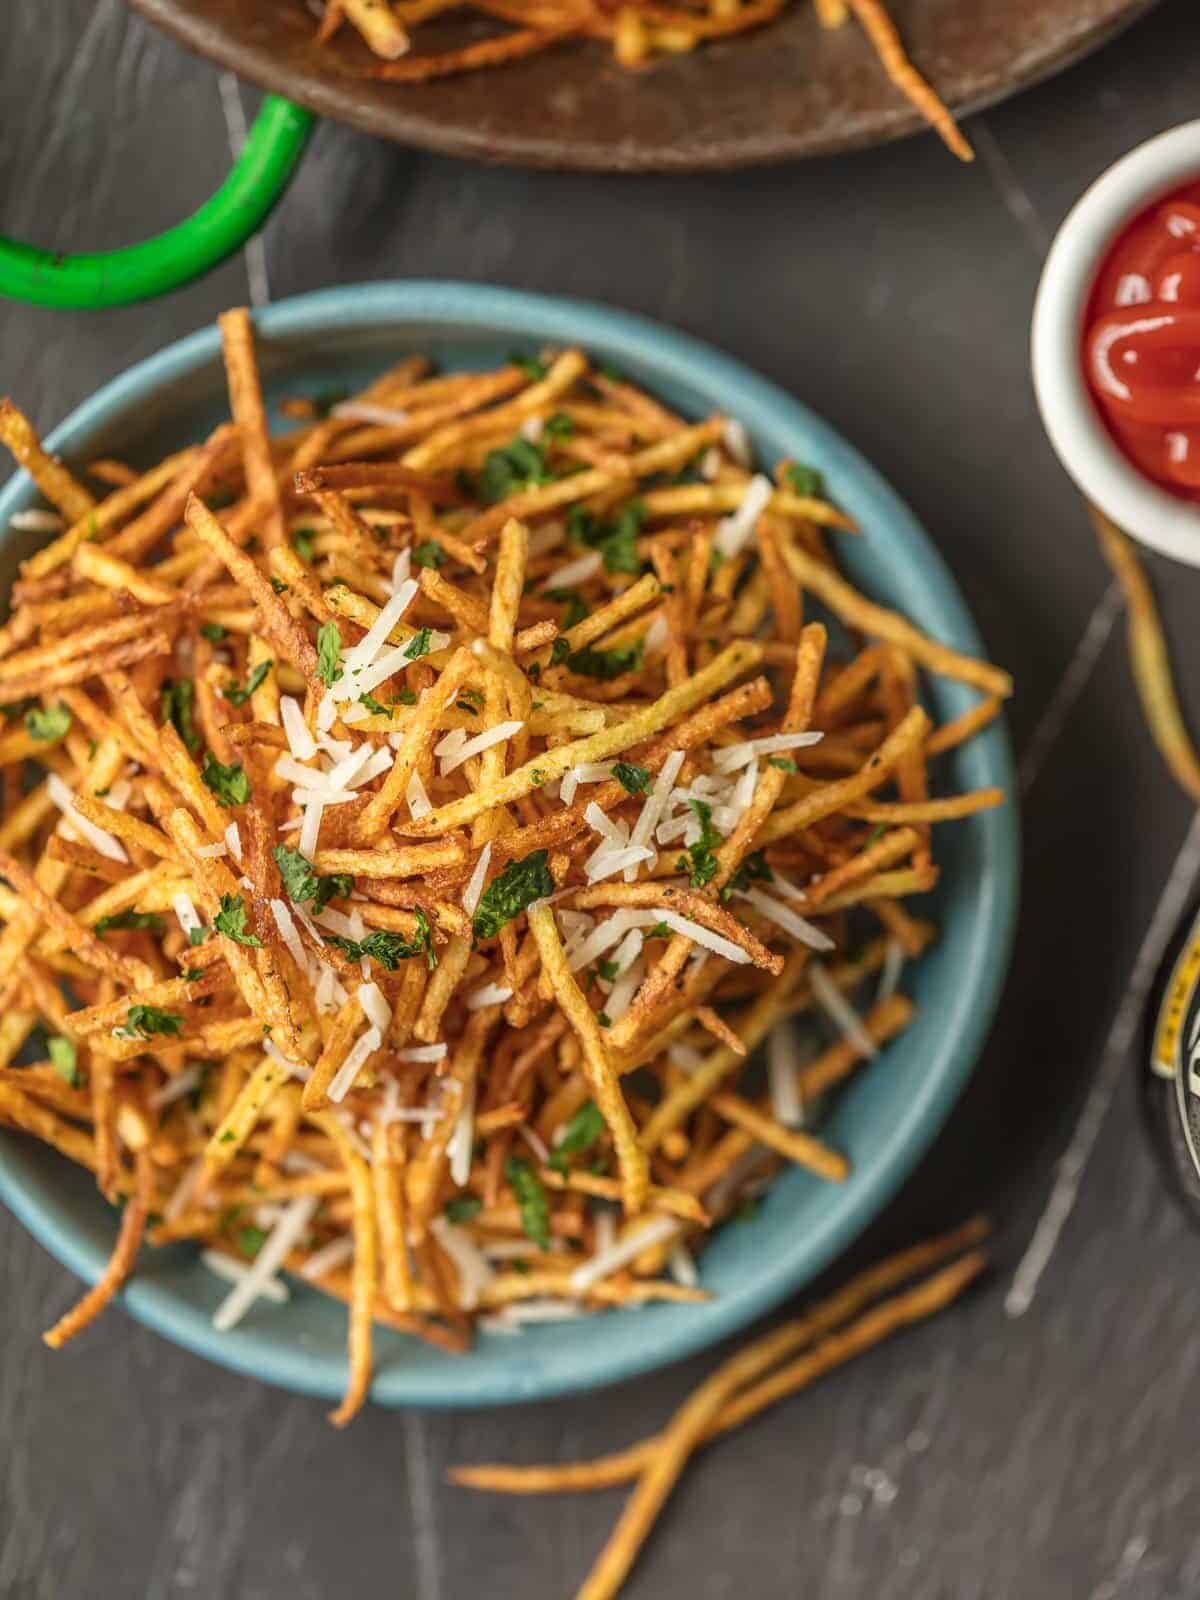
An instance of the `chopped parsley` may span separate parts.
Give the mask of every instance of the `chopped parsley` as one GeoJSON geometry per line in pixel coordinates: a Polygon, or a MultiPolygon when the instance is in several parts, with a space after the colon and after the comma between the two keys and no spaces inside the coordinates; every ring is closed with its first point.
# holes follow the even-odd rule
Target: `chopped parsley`
{"type": "Polygon", "coordinates": [[[571,538],[601,552],[605,569],[610,572],[637,575],[641,570],[642,564],[637,553],[636,540],[646,515],[646,509],[641,501],[631,500],[620,511],[612,523],[602,523],[585,507],[573,506],[568,514],[568,532],[571,538]]]}
{"type": "Polygon", "coordinates": [[[201,625],[200,630],[201,636],[212,643],[218,643],[227,637],[228,630],[221,624],[214,622],[208,622],[201,625]]]}
{"type": "Polygon", "coordinates": [[[570,629],[589,615],[588,608],[578,590],[569,587],[545,590],[546,598],[565,605],[566,609],[560,621],[560,626],[564,632],[570,629]]]}
{"type": "Polygon", "coordinates": [[[544,434],[552,438],[563,438],[570,437],[575,431],[574,419],[564,412],[556,412],[546,422],[544,428],[544,434]]]}
{"type": "Polygon", "coordinates": [[[280,595],[288,592],[288,586],[280,579],[276,576],[270,574],[269,578],[270,584],[276,595],[280,595]]]}
{"type": "Polygon", "coordinates": [[[440,568],[446,560],[446,556],[442,546],[437,540],[425,540],[412,549],[412,563],[419,568],[440,568]]]}
{"type": "Polygon", "coordinates": [[[262,941],[248,929],[245,903],[241,896],[222,895],[220,901],[220,909],[214,919],[214,929],[239,944],[252,947],[261,947],[262,941]]]}
{"type": "Polygon", "coordinates": [[[476,940],[483,941],[494,937],[502,927],[524,911],[535,901],[554,893],[555,885],[547,865],[547,851],[543,849],[510,864],[484,890],[473,917],[473,929],[476,940]]]}
{"type": "Polygon", "coordinates": [[[25,713],[24,726],[32,738],[41,741],[55,740],[63,737],[69,731],[72,721],[71,713],[65,705],[60,704],[47,708],[32,708],[25,713]]]}
{"type": "Polygon", "coordinates": [[[519,352],[512,352],[509,356],[510,364],[518,367],[531,382],[536,382],[545,378],[549,370],[545,363],[535,357],[524,355],[519,352]]]}
{"type": "Polygon", "coordinates": [[[793,463],[786,468],[785,477],[788,486],[799,496],[809,498],[823,498],[825,494],[825,487],[822,474],[816,469],[805,465],[793,463]]]}
{"type": "Polygon", "coordinates": [[[380,929],[372,930],[361,942],[332,935],[330,941],[352,961],[370,958],[389,971],[396,971],[401,961],[424,955],[431,970],[437,967],[437,957],[433,947],[431,929],[424,912],[418,909],[414,914],[418,929],[412,939],[408,941],[400,934],[380,929]]]}
{"type": "Polygon", "coordinates": [[[168,680],[162,686],[160,706],[160,719],[163,724],[171,724],[188,750],[193,753],[199,750],[201,743],[200,736],[193,724],[194,698],[194,682],[190,679],[185,678],[174,681],[168,680]]]}
{"type": "Polygon", "coordinates": [[[182,1015],[140,1003],[129,1006],[125,1024],[113,1030],[115,1037],[132,1040],[143,1039],[155,1035],[175,1036],[180,1033],[184,1020],[182,1015]]]}
{"type": "Polygon", "coordinates": [[[100,918],[95,925],[94,931],[99,937],[109,930],[142,930],[158,933],[165,932],[165,923],[163,917],[154,913],[145,913],[134,910],[128,910],[100,918]]]}
{"type": "Polygon", "coordinates": [[[76,1047],[73,1041],[62,1035],[49,1036],[47,1043],[47,1052],[52,1066],[57,1075],[72,1088],[80,1087],[81,1075],[78,1068],[76,1047]]]}
{"type": "Polygon", "coordinates": [[[445,1203],[444,1214],[448,1221],[455,1224],[461,1224],[472,1220],[482,1208],[482,1200],[477,1196],[465,1193],[453,1196],[445,1203]]]}
{"type": "Polygon", "coordinates": [[[641,664],[645,641],[640,639],[632,645],[604,650],[597,650],[589,647],[570,653],[565,659],[570,672],[602,681],[610,681],[638,669],[641,664]]]}
{"type": "Polygon", "coordinates": [[[605,1120],[593,1100],[587,1100],[568,1121],[549,1158],[549,1166],[560,1172],[567,1171],[567,1157],[590,1152],[605,1131],[605,1120]]]}
{"type": "Polygon", "coordinates": [[[293,546],[298,556],[306,563],[312,563],[314,552],[315,530],[308,528],[301,528],[294,531],[292,537],[293,546]]]}
{"type": "Polygon", "coordinates": [[[217,761],[210,751],[206,751],[201,776],[205,785],[216,797],[221,804],[227,807],[246,803],[250,797],[250,784],[243,767],[238,763],[224,765],[217,761]]]}
{"type": "Polygon", "coordinates": [[[549,1208],[544,1187],[528,1161],[510,1156],[505,1160],[504,1175],[517,1200],[522,1228],[527,1237],[542,1250],[548,1250],[550,1246],[549,1208]]]}
{"type": "Polygon", "coordinates": [[[272,852],[289,898],[295,903],[312,900],[315,913],[322,911],[331,898],[348,896],[353,888],[353,876],[348,874],[317,875],[310,861],[298,850],[286,845],[278,845],[272,852]]]}
{"type": "Polygon", "coordinates": [[[198,926],[189,930],[188,937],[189,947],[197,947],[203,943],[211,930],[198,926]]]}
{"type": "Polygon", "coordinates": [[[607,1029],[612,1027],[612,1019],[607,1013],[602,1010],[597,1013],[596,1019],[600,1027],[607,1029]]]}
{"type": "Polygon", "coordinates": [[[788,774],[795,774],[798,770],[796,762],[792,759],[783,757],[773,756],[768,758],[767,763],[770,767],[788,774]]]}
{"type": "Polygon", "coordinates": [[[342,642],[340,630],[334,621],[330,620],[322,625],[318,633],[317,641],[318,659],[317,672],[322,682],[329,688],[342,676],[341,660],[342,642]]]}
{"type": "Polygon", "coordinates": [[[222,691],[223,697],[234,707],[241,707],[261,685],[274,664],[270,659],[259,663],[250,674],[244,687],[230,682],[222,691]]]}
{"type": "Polygon", "coordinates": [[[242,1254],[251,1259],[256,1257],[266,1240],[268,1234],[262,1229],[253,1225],[248,1225],[239,1229],[236,1236],[237,1245],[242,1254]]]}
{"type": "Polygon", "coordinates": [[[721,899],[727,901],[733,893],[743,891],[754,881],[771,882],[773,874],[762,851],[756,851],[746,857],[720,892],[721,899]]]}
{"type": "Polygon", "coordinates": [[[488,453],[479,476],[478,491],[480,498],[490,503],[497,503],[522,490],[551,481],[544,454],[539,447],[518,434],[506,445],[488,453]]]}
{"type": "Polygon", "coordinates": [[[670,938],[672,931],[669,926],[665,921],[659,921],[647,929],[644,934],[644,938],[648,939],[653,938],[670,938]]]}
{"type": "Polygon", "coordinates": [[[712,850],[723,842],[723,835],[713,828],[711,822],[711,806],[705,801],[689,798],[688,805],[699,822],[701,829],[700,837],[687,849],[687,858],[690,865],[689,881],[693,888],[701,888],[707,885],[717,873],[719,864],[712,850]]]}
{"type": "Polygon", "coordinates": [[[613,768],[613,775],[631,795],[641,795],[647,793],[652,785],[652,778],[648,769],[625,762],[616,762],[613,768]]]}
{"type": "Polygon", "coordinates": [[[415,633],[404,651],[404,655],[411,660],[416,660],[430,654],[432,629],[426,625],[415,633]]]}

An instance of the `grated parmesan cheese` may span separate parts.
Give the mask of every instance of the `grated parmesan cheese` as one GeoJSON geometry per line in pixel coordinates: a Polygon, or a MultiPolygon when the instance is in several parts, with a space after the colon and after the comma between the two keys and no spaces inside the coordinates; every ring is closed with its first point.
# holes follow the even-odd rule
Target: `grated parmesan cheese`
{"type": "Polygon", "coordinates": [[[773,493],[773,487],[769,479],[760,474],[750,479],[740,505],[731,513],[718,522],[712,545],[728,560],[738,555],[752,535],[759,518],[769,503],[773,493]]]}
{"type": "Polygon", "coordinates": [[[329,1100],[339,1104],[351,1088],[365,1062],[383,1045],[383,1035],[380,1027],[372,1025],[356,1040],[330,1083],[327,1093],[329,1100]]]}
{"type": "Polygon", "coordinates": [[[543,589],[553,589],[571,587],[586,582],[602,570],[602,553],[598,550],[593,550],[556,569],[546,577],[542,585],[543,589]]]}
{"type": "Polygon", "coordinates": [[[473,917],[482,894],[491,858],[492,846],[490,841],[485,843],[462,895],[461,906],[468,916],[473,917]]]}
{"type": "Polygon", "coordinates": [[[128,864],[129,857],[118,839],[83,816],[75,808],[75,794],[57,773],[49,772],[46,781],[47,793],[69,824],[70,828],[83,837],[98,853],[113,861],[128,864]]]}
{"type": "Polygon", "coordinates": [[[572,1272],[569,1281],[571,1289],[582,1295],[595,1283],[627,1264],[648,1248],[674,1239],[682,1230],[681,1222],[671,1217],[660,1216],[629,1233],[621,1240],[606,1251],[599,1251],[572,1272]]]}
{"type": "MultiPolygon", "coordinates": [[[[208,1270],[228,1283],[241,1285],[252,1270],[252,1266],[238,1262],[231,1257],[214,1249],[206,1249],[201,1252],[200,1260],[208,1270]]],[[[290,1294],[286,1285],[276,1277],[272,1276],[263,1283],[257,1291],[260,1296],[275,1303],[287,1303],[290,1299],[290,1294]]]]}
{"type": "Polygon", "coordinates": [[[237,1324],[250,1308],[308,1228],[321,1197],[314,1195],[304,1195],[288,1203],[281,1219],[270,1232],[244,1277],[232,1290],[213,1316],[213,1325],[219,1331],[228,1331],[237,1324]]]}
{"type": "Polygon", "coordinates": [[[302,708],[298,700],[290,696],[282,696],[280,700],[280,710],[284,732],[292,755],[298,761],[310,761],[317,753],[316,743],[305,721],[302,708]]]}
{"type": "Polygon", "coordinates": [[[835,949],[835,941],[812,923],[800,916],[783,903],[754,886],[741,892],[741,897],[746,899],[765,917],[813,950],[824,952],[835,949]]]}
{"type": "Polygon", "coordinates": [[[315,1281],[330,1272],[350,1263],[353,1259],[354,1249],[352,1238],[342,1237],[331,1241],[309,1256],[300,1269],[301,1275],[310,1281],[315,1281]]]}
{"type": "Polygon", "coordinates": [[[867,1058],[875,1057],[878,1053],[878,1047],[867,1030],[862,1020],[820,962],[812,961],[808,969],[810,984],[814,998],[847,1039],[867,1058]]]}

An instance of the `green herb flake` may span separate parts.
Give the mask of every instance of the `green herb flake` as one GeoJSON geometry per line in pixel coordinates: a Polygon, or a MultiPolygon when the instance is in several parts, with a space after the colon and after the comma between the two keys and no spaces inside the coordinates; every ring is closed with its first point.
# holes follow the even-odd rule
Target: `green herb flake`
{"type": "Polygon", "coordinates": [[[412,563],[419,568],[439,569],[447,559],[444,549],[438,541],[432,539],[421,542],[412,549],[412,563]]]}
{"type": "Polygon", "coordinates": [[[184,971],[182,975],[185,981],[191,983],[199,980],[205,976],[204,968],[189,968],[184,971]]]}
{"type": "Polygon", "coordinates": [[[317,673],[322,681],[328,688],[342,676],[341,660],[342,646],[342,638],[337,623],[331,620],[322,625],[317,635],[318,657],[317,673]]]}
{"type": "Polygon", "coordinates": [[[587,1100],[567,1122],[550,1156],[549,1164],[554,1170],[566,1173],[568,1156],[589,1153],[604,1133],[606,1125],[603,1117],[593,1100],[587,1100]]]}
{"type": "Polygon", "coordinates": [[[295,904],[312,900],[315,914],[323,910],[332,897],[346,898],[353,890],[353,876],[348,874],[317,875],[311,862],[298,850],[286,845],[278,845],[272,852],[288,896],[295,904]]]}
{"type": "Polygon", "coordinates": [[[574,506],[568,513],[567,525],[569,536],[576,541],[601,552],[605,569],[610,572],[637,575],[643,567],[636,550],[636,540],[646,515],[646,508],[640,500],[630,500],[611,523],[600,523],[586,507],[574,506]]]}
{"type": "Polygon", "coordinates": [[[125,1024],[112,1030],[115,1037],[132,1040],[144,1039],[154,1035],[175,1036],[180,1033],[184,1020],[182,1015],[140,1003],[129,1006],[125,1024]]]}
{"type": "Polygon", "coordinates": [[[539,1178],[528,1161],[510,1156],[505,1160],[504,1175],[517,1201],[523,1230],[527,1237],[543,1251],[550,1248],[549,1208],[545,1191],[539,1178]]]}
{"type": "Polygon", "coordinates": [[[456,1225],[461,1225],[473,1219],[482,1210],[482,1200],[477,1196],[465,1193],[453,1196],[445,1203],[444,1214],[447,1220],[456,1225]]]}
{"type": "Polygon", "coordinates": [[[276,576],[270,575],[269,580],[272,588],[276,595],[281,595],[289,592],[288,587],[283,581],[276,576]]]}
{"type": "Polygon", "coordinates": [[[237,763],[224,765],[216,760],[211,751],[206,751],[201,776],[204,783],[224,807],[230,807],[246,803],[250,798],[250,784],[242,765],[237,763]]]}
{"type": "Polygon", "coordinates": [[[565,610],[559,625],[564,632],[568,631],[589,615],[589,610],[578,590],[569,587],[545,590],[546,598],[565,605],[565,610]]]}
{"type": "Polygon", "coordinates": [[[545,363],[536,357],[525,355],[520,352],[511,352],[508,359],[511,365],[518,367],[531,382],[538,382],[547,376],[549,369],[545,363]]]}
{"type": "Polygon", "coordinates": [[[305,527],[295,530],[292,535],[292,544],[298,556],[306,563],[311,564],[314,553],[314,544],[316,533],[314,529],[305,527]]]}
{"type": "Polygon", "coordinates": [[[613,775],[630,794],[635,796],[645,794],[650,790],[653,780],[648,769],[625,762],[615,762],[613,769],[613,775]]]}
{"type": "Polygon", "coordinates": [[[648,939],[653,938],[659,938],[663,939],[670,938],[672,931],[666,922],[661,921],[654,924],[645,931],[644,938],[648,939]]]}
{"type": "Polygon", "coordinates": [[[489,503],[497,503],[522,490],[551,481],[553,476],[548,470],[544,454],[538,446],[517,434],[507,445],[489,452],[479,476],[478,491],[481,498],[489,503]]]}
{"type": "Polygon", "coordinates": [[[587,646],[568,655],[566,662],[570,672],[602,681],[611,681],[639,668],[641,664],[645,640],[639,639],[633,645],[605,650],[597,650],[587,646]]]}
{"type": "Polygon", "coordinates": [[[473,929],[476,940],[483,941],[494,937],[502,927],[526,910],[532,903],[553,893],[556,887],[547,865],[547,850],[539,850],[520,860],[513,862],[484,889],[473,918],[473,929]]]}
{"type": "Polygon", "coordinates": [[[202,927],[193,927],[188,934],[189,947],[197,947],[205,941],[209,934],[210,930],[202,927]]]}
{"type": "Polygon", "coordinates": [[[223,697],[234,707],[241,707],[261,685],[274,664],[270,659],[259,663],[250,674],[243,688],[231,682],[222,691],[223,697]]]}
{"type": "Polygon", "coordinates": [[[160,719],[162,723],[172,725],[187,749],[194,754],[199,750],[202,742],[193,722],[195,692],[193,681],[187,677],[173,681],[167,680],[162,686],[160,704],[160,719]]]}
{"type": "Polygon", "coordinates": [[[711,806],[705,801],[689,798],[688,805],[700,823],[701,831],[699,839],[687,849],[687,855],[690,866],[689,882],[693,888],[701,888],[707,885],[717,873],[720,864],[712,850],[723,842],[723,835],[713,828],[711,822],[711,806]]]}
{"type": "Polygon", "coordinates": [[[605,1011],[599,1011],[596,1019],[600,1027],[607,1029],[612,1027],[612,1019],[605,1011]]]}
{"type": "Polygon", "coordinates": [[[267,1233],[257,1226],[248,1225],[238,1230],[236,1241],[239,1249],[243,1255],[250,1259],[255,1258],[266,1241],[267,1233]]]}
{"type": "Polygon", "coordinates": [[[796,762],[789,758],[774,756],[767,758],[767,764],[775,769],[788,774],[795,774],[798,770],[796,762]]]}
{"type": "Polygon", "coordinates": [[[361,941],[355,941],[339,936],[331,936],[330,942],[342,951],[348,959],[355,962],[370,958],[389,971],[396,971],[401,961],[424,955],[431,970],[437,967],[437,956],[433,947],[431,929],[424,912],[418,909],[414,914],[418,929],[411,940],[404,939],[402,935],[381,929],[374,930],[361,941]]]}
{"type": "Polygon", "coordinates": [[[27,711],[24,718],[24,726],[33,739],[41,741],[48,741],[60,739],[69,731],[72,721],[71,713],[65,705],[59,704],[48,708],[33,708],[27,711]]]}
{"type": "Polygon", "coordinates": [[[72,1088],[80,1087],[81,1075],[78,1068],[76,1046],[72,1040],[62,1035],[53,1035],[47,1039],[47,1051],[49,1059],[57,1075],[72,1088]]]}
{"type": "Polygon", "coordinates": [[[430,654],[432,629],[426,625],[414,634],[404,651],[406,659],[415,660],[430,654]]]}
{"type": "Polygon", "coordinates": [[[261,947],[262,941],[248,929],[245,903],[241,896],[222,895],[220,901],[220,909],[214,919],[214,928],[238,944],[253,947],[261,947]]]}
{"type": "Polygon", "coordinates": [[[145,913],[134,910],[128,910],[103,917],[94,925],[94,931],[98,937],[110,930],[143,930],[156,933],[164,933],[166,924],[162,916],[155,913],[145,913]]]}
{"type": "Polygon", "coordinates": [[[228,630],[221,624],[214,622],[205,622],[199,629],[201,636],[212,643],[219,643],[227,637],[228,630]]]}
{"type": "Polygon", "coordinates": [[[797,495],[807,498],[825,498],[825,488],[823,476],[817,469],[804,465],[793,463],[785,470],[785,479],[788,485],[797,495]]]}
{"type": "Polygon", "coordinates": [[[557,412],[548,418],[544,426],[544,435],[553,438],[568,438],[575,432],[575,424],[573,418],[564,412],[557,412]]]}

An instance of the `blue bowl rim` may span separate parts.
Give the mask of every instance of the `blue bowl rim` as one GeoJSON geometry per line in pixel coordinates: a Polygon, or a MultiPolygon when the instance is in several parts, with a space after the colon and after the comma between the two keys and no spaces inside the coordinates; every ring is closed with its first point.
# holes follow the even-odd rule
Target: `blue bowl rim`
{"type": "MultiPolygon", "coordinates": [[[[923,598],[939,615],[940,637],[966,653],[984,655],[981,638],[944,560],[912,512],[875,468],[827,422],[774,384],[706,343],[635,314],[576,299],[471,283],[412,280],[341,286],[283,300],[253,314],[261,336],[292,341],[373,325],[435,332],[439,324],[508,340],[580,345],[640,373],[722,396],[721,408],[750,422],[759,416],[803,439],[807,451],[835,482],[837,498],[853,516],[919,567],[923,598]]],[[[1009,803],[974,820],[986,830],[989,879],[980,909],[982,950],[972,965],[973,1000],[941,1074],[928,1076],[867,1167],[855,1166],[839,1208],[753,1285],[690,1308],[665,1341],[612,1340],[603,1358],[561,1364],[553,1375],[514,1383],[499,1372],[474,1371],[470,1355],[447,1361],[433,1382],[427,1369],[413,1377],[399,1361],[375,1377],[371,1399],[388,1406],[463,1407],[532,1402],[630,1379],[715,1344],[765,1314],[827,1267],[876,1217],[932,1143],[975,1066],[1003,988],[1015,930],[1019,860],[1019,824],[1011,747],[1005,721],[999,717],[974,743],[984,751],[987,783],[1005,788],[1009,803]]],[[[137,1320],[178,1345],[228,1368],[288,1390],[332,1399],[340,1395],[345,1375],[333,1363],[271,1333],[232,1339],[151,1277],[133,1279],[119,1298],[137,1320]]],[[[121,373],[74,410],[46,440],[48,449],[68,454],[85,444],[90,434],[219,355],[219,331],[209,324],[121,373]]],[[[0,1135],[0,1200],[65,1267],[89,1283],[98,1279],[107,1257],[66,1222],[47,1215],[21,1185],[0,1135]]],[[[0,491],[0,525],[34,497],[29,478],[19,470],[0,491]]]]}

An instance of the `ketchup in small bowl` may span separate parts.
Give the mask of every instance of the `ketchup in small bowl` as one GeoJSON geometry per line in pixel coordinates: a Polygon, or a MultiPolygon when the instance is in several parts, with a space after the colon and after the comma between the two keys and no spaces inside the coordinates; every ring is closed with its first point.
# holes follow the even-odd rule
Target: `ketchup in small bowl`
{"type": "Polygon", "coordinates": [[[1084,368],[1091,393],[1114,440],[1128,459],[1151,481],[1181,498],[1200,502],[1200,182],[1191,182],[1142,212],[1119,235],[1102,261],[1087,309],[1084,328],[1084,368]]]}

